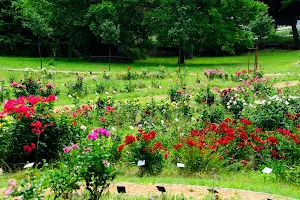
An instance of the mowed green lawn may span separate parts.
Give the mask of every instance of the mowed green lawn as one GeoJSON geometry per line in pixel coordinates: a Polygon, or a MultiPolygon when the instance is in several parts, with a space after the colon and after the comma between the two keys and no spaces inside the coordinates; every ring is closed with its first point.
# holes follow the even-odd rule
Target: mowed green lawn
{"type": "MultiPolygon", "coordinates": [[[[300,72],[300,51],[274,50],[261,50],[259,53],[259,67],[263,68],[265,73],[282,73],[287,72],[292,73],[296,73],[300,72]]],[[[232,73],[236,71],[238,66],[242,69],[247,69],[248,65],[248,54],[247,54],[218,57],[195,57],[191,60],[186,60],[185,66],[188,66],[191,71],[197,71],[205,69],[220,68],[224,68],[226,72],[232,73]]],[[[143,68],[146,68],[150,71],[156,71],[158,66],[161,65],[170,68],[178,67],[176,57],[149,57],[145,60],[137,60],[133,63],[128,64],[126,63],[112,63],[111,68],[112,72],[119,72],[120,70],[124,71],[129,64],[132,67],[133,71],[139,71],[143,68]]],[[[107,72],[108,68],[108,63],[96,63],[81,59],[76,59],[60,58],[55,64],[57,70],[78,71],[83,72],[85,71],[100,72],[103,67],[107,72]]],[[[0,69],[22,69],[27,68],[40,69],[40,63],[39,58],[17,57],[6,57],[2,56],[0,59],[0,69]]],[[[50,63],[54,63],[53,59],[49,58],[43,58],[43,67],[48,68],[50,63]]],[[[254,52],[251,55],[251,63],[250,67],[253,67],[254,59],[254,52]]]]}

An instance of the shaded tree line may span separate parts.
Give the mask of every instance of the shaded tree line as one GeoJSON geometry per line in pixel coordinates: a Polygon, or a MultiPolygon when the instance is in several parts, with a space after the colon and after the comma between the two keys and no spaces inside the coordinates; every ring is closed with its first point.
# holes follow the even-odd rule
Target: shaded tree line
{"type": "Polygon", "coordinates": [[[222,54],[227,53],[232,54],[240,52],[253,45],[253,38],[255,33],[251,32],[249,25],[260,16],[265,16],[268,11],[268,6],[261,2],[253,0],[135,0],[63,0],[0,0],[0,49],[2,55],[16,55],[66,57],[81,57],[100,54],[112,54],[112,48],[115,54],[115,45],[124,45],[124,54],[139,57],[145,57],[150,49],[170,46],[178,49],[178,63],[184,63],[185,57],[191,58],[193,54],[198,54],[204,51],[211,52],[211,54],[222,54]]]}

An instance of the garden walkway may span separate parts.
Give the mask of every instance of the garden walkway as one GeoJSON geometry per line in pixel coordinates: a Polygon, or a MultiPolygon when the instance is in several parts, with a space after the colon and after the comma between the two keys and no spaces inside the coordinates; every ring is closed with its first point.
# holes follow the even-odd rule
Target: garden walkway
{"type": "MultiPolygon", "coordinates": [[[[195,199],[203,199],[209,195],[208,188],[210,187],[204,186],[189,185],[175,184],[158,184],[154,185],[152,184],[147,184],[125,183],[115,183],[110,186],[109,192],[117,193],[116,187],[121,185],[126,187],[126,191],[128,195],[148,197],[152,197],[161,195],[161,192],[157,191],[156,185],[160,185],[162,185],[165,187],[168,196],[176,195],[179,196],[183,196],[188,199],[190,198],[195,199]]],[[[275,200],[287,200],[292,198],[285,197],[276,195],[273,195],[265,193],[242,190],[226,188],[215,188],[220,193],[218,194],[221,199],[232,199],[255,200],[265,200],[268,198],[275,200]]]]}
{"type": "MultiPolygon", "coordinates": [[[[212,195],[206,190],[210,187],[204,186],[191,185],[173,184],[140,184],[124,182],[122,183],[112,183],[108,191],[112,193],[117,193],[116,186],[125,186],[127,192],[124,197],[127,196],[132,198],[137,197],[135,198],[142,197],[152,199],[156,199],[162,194],[157,190],[156,185],[161,185],[165,187],[166,191],[166,196],[170,197],[175,196],[180,197],[184,197],[188,199],[204,199],[212,195]]],[[[293,200],[293,198],[284,197],[282,196],[269,194],[260,192],[256,192],[245,190],[234,189],[226,188],[219,188],[218,187],[214,188],[218,191],[218,196],[222,199],[229,199],[236,200],[234,199],[251,200],[265,200],[269,198],[273,200],[293,200]]],[[[0,189],[0,198],[4,193],[5,189],[0,189]]],[[[45,193],[49,194],[50,190],[45,193]]]]}

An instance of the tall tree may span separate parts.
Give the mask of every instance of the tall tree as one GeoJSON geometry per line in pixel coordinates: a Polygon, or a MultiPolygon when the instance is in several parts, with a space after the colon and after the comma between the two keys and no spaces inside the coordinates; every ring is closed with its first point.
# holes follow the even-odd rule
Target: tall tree
{"type": "Polygon", "coordinates": [[[199,49],[204,48],[219,48],[223,51],[233,53],[236,45],[242,45],[248,47],[252,45],[252,34],[243,27],[247,26],[260,12],[266,13],[267,8],[264,4],[253,0],[225,0],[221,1],[199,0],[167,0],[160,0],[160,6],[152,10],[152,26],[159,41],[163,45],[175,45],[179,47],[179,56],[178,63],[183,63],[184,61],[182,57],[184,51],[193,45],[199,49]]]}
{"type": "Polygon", "coordinates": [[[295,49],[300,49],[300,45],[299,34],[296,26],[297,22],[297,20],[300,20],[300,0],[262,0],[262,2],[266,3],[269,7],[268,13],[274,18],[276,27],[279,25],[287,25],[292,27],[293,37],[294,39],[295,49]]]}
{"type": "Polygon", "coordinates": [[[34,0],[23,0],[25,1],[20,1],[15,5],[20,8],[21,8],[22,22],[24,27],[29,28],[38,39],[38,46],[40,61],[40,66],[42,70],[42,65],[41,44],[41,38],[47,36],[48,38],[51,34],[53,30],[50,26],[49,24],[50,24],[49,18],[45,18],[44,15],[50,15],[49,10],[50,5],[47,1],[43,0],[38,1],[34,0]]]}

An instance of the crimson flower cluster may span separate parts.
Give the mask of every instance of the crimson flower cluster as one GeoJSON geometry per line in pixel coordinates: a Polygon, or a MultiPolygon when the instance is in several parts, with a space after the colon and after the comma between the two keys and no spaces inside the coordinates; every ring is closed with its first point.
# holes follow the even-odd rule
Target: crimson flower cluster
{"type": "Polygon", "coordinates": [[[34,105],[43,102],[43,103],[52,102],[57,99],[55,95],[51,95],[47,97],[33,96],[31,95],[27,97],[22,96],[17,98],[18,99],[12,99],[7,101],[4,106],[4,111],[1,113],[4,114],[6,113],[11,114],[16,114],[18,118],[27,117],[25,118],[30,118],[35,114],[35,110],[34,105]]]}

